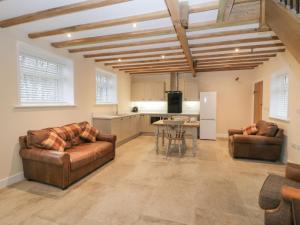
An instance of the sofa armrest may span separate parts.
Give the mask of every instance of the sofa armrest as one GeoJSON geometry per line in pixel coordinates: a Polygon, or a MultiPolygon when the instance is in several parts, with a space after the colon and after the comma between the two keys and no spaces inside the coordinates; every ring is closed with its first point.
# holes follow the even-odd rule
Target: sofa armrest
{"type": "Polygon", "coordinates": [[[52,150],[47,150],[36,148],[33,148],[29,149],[21,149],[20,151],[20,155],[22,159],[29,160],[46,163],[46,164],[50,164],[58,166],[62,166],[70,162],[70,156],[64,152],[60,152],[52,150]]]}
{"type": "Polygon", "coordinates": [[[282,144],[282,140],[277,138],[272,137],[268,137],[255,135],[242,135],[236,134],[232,136],[235,143],[239,143],[256,144],[274,145],[280,145],[282,144]]]}
{"type": "Polygon", "coordinates": [[[300,189],[287,186],[283,186],[281,190],[281,194],[283,198],[284,199],[290,201],[294,199],[296,200],[300,200],[300,189]]]}
{"type": "Polygon", "coordinates": [[[287,163],[286,170],[286,177],[294,181],[300,182],[300,165],[292,163],[288,162],[290,163],[287,163]]]}
{"type": "Polygon", "coordinates": [[[242,130],[234,129],[229,129],[228,131],[228,135],[231,136],[235,134],[243,134],[243,131],[242,130]]]}
{"type": "Polygon", "coordinates": [[[98,133],[96,140],[98,141],[102,141],[111,142],[109,143],[115,144],[117,138],[116,135],[113,135],[100,133],[99,135],[98,133]]]}

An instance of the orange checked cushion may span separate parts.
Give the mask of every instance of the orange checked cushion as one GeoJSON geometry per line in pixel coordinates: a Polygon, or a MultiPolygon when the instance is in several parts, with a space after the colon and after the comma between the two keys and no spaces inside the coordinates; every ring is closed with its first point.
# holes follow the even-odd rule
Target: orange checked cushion
{"type": "Polygon", "coordinates": [[[87,141],[92,142],[96,142],[96,138],[99,133],[100,133],[99,130],[98,130],[90,125],[91,124],[87,124],[85,128],[80,135],[81,138],[87,141]]]}
{"type": "Polygon", "coordinates": [[[256,124],[253,124],[249,126],[244,128],[243,131],[243,135],[255,135],[258,131],[257,126],[256,128],[256,124]]]}
{"type": "Polygon", "coordinates": [[[76,123],[72,124],[66,125],[62,127],[52,128],[53,131],[60,136],[63,140],[67,141],[71,141],[72,139],[80,134],[81,130],[80,126],[77,124],[76,123]]]}
{"type": "Polygon", "coordinates": [[[48,136],[48,138],[44,140],[41,144],[43,147],[44,148],[50,150],[56,150],[62,152],[63,152],[66,146],[66,142],[54,132],[51,131],[48,136]]]}

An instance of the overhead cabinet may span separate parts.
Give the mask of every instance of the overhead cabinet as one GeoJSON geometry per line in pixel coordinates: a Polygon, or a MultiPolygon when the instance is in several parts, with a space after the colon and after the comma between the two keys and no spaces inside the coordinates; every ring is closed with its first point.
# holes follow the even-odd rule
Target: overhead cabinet
{"type": "Polygon", "coordinates": [[[165,99],[165,82],[161,82],[157,81],[158,82],[152,81],[137,81],[132,83],[131,93],[131,97],[132,101],[164,101],[165,99]]]}

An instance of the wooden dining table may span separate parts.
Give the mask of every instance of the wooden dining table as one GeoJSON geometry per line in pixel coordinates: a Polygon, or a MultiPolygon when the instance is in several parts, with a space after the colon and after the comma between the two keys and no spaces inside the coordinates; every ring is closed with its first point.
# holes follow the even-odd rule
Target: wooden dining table
{"type": "MultiPolygon", "coordinates": [[[[200,125],[200,121],[185,121],[183,125],[182,125],[187,137],[189,137],[189,135],[192,139],[192,144],[193,146],[192,149],[194,157],[196,155],[197,147],[198,132],[200,125]]],[[[155,122],[151,125],[154,125],[155,127],[156,152],[158,155],[159,151],[159,139],[161,136],[162,146],[164,146],[164,132],[166,125],[165,123],[164,125],[164,120],[160,120],[155,122]]]]}

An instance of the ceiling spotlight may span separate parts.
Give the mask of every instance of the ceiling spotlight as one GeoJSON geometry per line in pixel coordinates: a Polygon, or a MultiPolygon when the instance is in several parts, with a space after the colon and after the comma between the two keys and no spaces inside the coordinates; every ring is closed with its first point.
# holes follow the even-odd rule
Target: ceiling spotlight
{"type": "Polygon", "coordinates": [[[137,23],[133,23],[132,26],[134,28],[136,28],[137,27],[137,23]]]}
{"type": "Polygon", "coordinates": [[[162,55],[161,58],[164,59],[165,59],[165,55],[162,55]]]}
{"type": "Polygon", "coordinates": [[[118,62],[121,62],[123,60],[119,59],[118,58],[118,62]]]}
{"type": "Polygon", "coordinates": [[[71,38],[72,36],[71,32],[70,34],[69,32],[67,35],[68,38],[71,38]]]}
{"type": "Polygon", "coordinates": [[[235,52],[239,52],[239,49],[237,48],[236,47],[235,52]]]}

